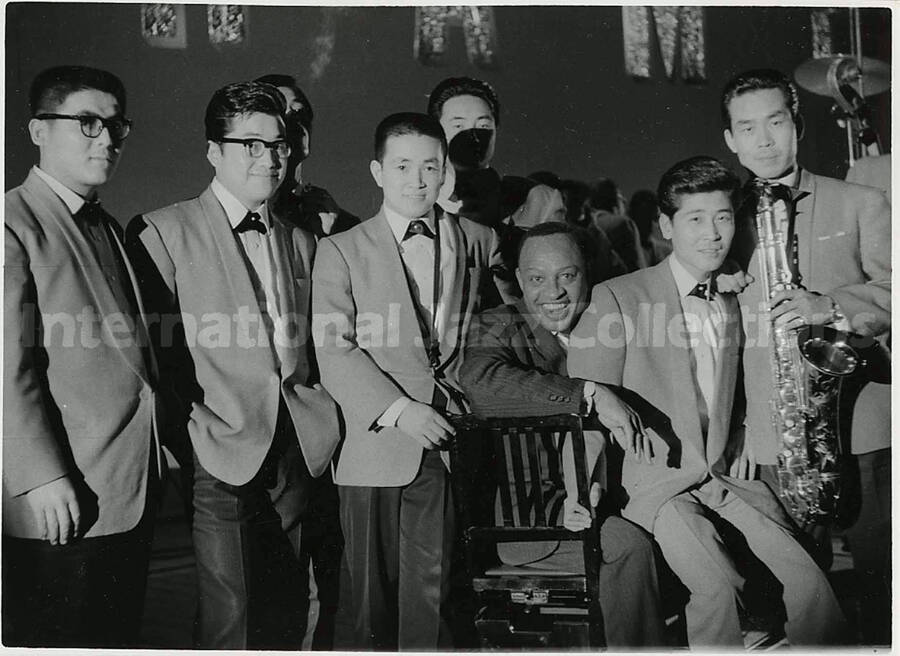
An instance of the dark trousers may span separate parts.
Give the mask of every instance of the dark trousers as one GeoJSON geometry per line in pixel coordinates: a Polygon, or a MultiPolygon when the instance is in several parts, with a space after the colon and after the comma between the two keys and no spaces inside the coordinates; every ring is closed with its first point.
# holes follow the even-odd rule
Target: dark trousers
{"type": "MultiPolygon", "coordinates": [[[[860,602],[860,628],[865,644],[890,644],[891,618],[891,450],[887,448],[856,456],[860,477],[860,511],[854,525],[846,532],[857,578],[860,602]]],[[[832,559],[829,527],[814,526],[811,531],[798,537],[826,572],[832,559]]],[[[777,493],[778,487],[774,464],[761,466],[761,478],[777,493]]]]}
{"type": "Polygon", "coordinates": [[[891,449],[887,448],[856,456],[860,473],[861,505],[859,516],[847,533],[860,595],[860,627],[864,643],[871,645],[889,645],[891,641],[891,449]]]}
{"type": "Polygon", "coordinates": [[[307,628],[310,608],[308,566],[301,554],[301,519],[306,507],[309,475],[289,418],[282,412],[271,448],[258,473],[247,484],[236,486],[220,481],[204,469],[194,453],[193,539],[198,571],[199,596],[194,642],[201,648],[230,649],[265,648],[300,649],[307,628]]]}
{"type": "Polygon", "coordinates": [[[451,549],[453,540],[452,500],[447,473],[438,451],[427,451],[412,483],[402,487],[371,487],[339,486],[341,521],[345,542],[342,572],[339,629],[336,636],[336,648],[350,650],[432,650],[451,647],[450,637],[442,606],[448,591],[451,549]]]}
{"type": "Polygon", "coordinates": [[[124,533],[78,539],[57,547],[44,540],[3,537],[3,642],[5,646],[110,648],[136,646],[144,603],[152,539],[153,511],[150,504],[136,527],[124,533]]]}
{"type": "MultiPolygon", "coordinates": [[[[660,647],[666,645],[665,628],[661,604],[653,539],[639,527],[618,516],[608,516],[600,526],[601,563],[599,569],[599,598],[607,647],[614,648],[660,647]]],[[[562,541],[550,556],[528,564],[529,569],[551,571],[557,570],[585,572],[582,541],[562,541]]]]}
{"type": "Polygon", "coordinates": [[[665,644],[665,628],[661,606],[656,564],[652,539],[639,528],[621,518],[612,516],[606,519],[600,529],[602,560],[599,570],[599,593],[607,643],[607,647],[659,647],[665,644]]]}

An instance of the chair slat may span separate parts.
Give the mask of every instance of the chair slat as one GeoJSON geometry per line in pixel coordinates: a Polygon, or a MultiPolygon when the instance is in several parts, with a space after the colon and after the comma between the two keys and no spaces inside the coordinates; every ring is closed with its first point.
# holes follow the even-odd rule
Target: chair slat
{"type": "Polygon", "coordinates": [[[513,508],[510,490],[510,482],[509,478],[510,460],[507,455],[507,448],[503,430],[499,428],[491,428],[490,434],[495,447],[495,451],[498,461],[498,485],[501,504],[501,512],[504,526],[511,527],[515,525],[513,512],[513,508]]]}
{"type": "Polygon", "coordinates": [[[513,476],[516,496],[515,505],[518,511],[519,520],[518,526],[531,526],[530,515],[530,506],[531,498],[525,485],[523,466],[523,457],[521,439],[521,435],[515,427],[509,427],[508,432],[508,442],[510,450],[511,469],[513,476]]]}
{"type": "Polygon", "coordinates": [[[524,432],[524,437],[526,444],[528,459],[528,463],[530,474],[530,490],[529,495],[532,501],[534,508],[535,515],[534,526],[546,526],[547,524],[544,506],[544,502],[542,490],[542,483],[543,479],[536,441],[536,435],[534,429],[530,427],[525,427],[524,432]]]}

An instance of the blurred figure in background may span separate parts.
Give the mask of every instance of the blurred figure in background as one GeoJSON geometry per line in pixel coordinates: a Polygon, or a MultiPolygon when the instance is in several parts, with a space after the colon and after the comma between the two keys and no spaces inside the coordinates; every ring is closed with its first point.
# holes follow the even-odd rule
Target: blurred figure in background
{"type": "Polygon", "coordinates": [[[574,225],[585,230],[591,242],[593,257],[590,269],[592,273],[591,283],[595,284],[628,272],[623,260],[614,249],[610,240],[604,231],[596,226],[591,219],[589,204],[591,189],[589,185],[582,181],[570,179],[560,181],[559,188],[562,193],[566,206],[566,222],[574,225]]]}
{"type": "Polygon", "coordinates": [[[638,231],[634,223],[624,212],[624,200],[619,193],[616,183],[608,178],[600,178],[591,188],[589,200],[589,209],[593,225],[604,232],[611,242],[613,247],[622,259],[629,272],[645,267],[647,263],[640,242],[638,231]]]}
{"type": "Polygon", "coordinates": [[[255,80],[277,87],[285,99],[286,107],[285,121],[286,137],[292,148],[287,167],[288,172],[274,199],[274,210],[284,219],[315,235],[317,239],[344,231],[359,223],[359,219],[345,210],[341,209],[326,189],[304,182],[302,175],[302,164],[311,155],[311,137],[313,110],[307,97],[292,76],[281,74],[267,74],[255,80]]]}
{"type": "Polygon", "coordinates": [[[652,266],[664,260],[671,252],[671,244],[663,238],[658,222],[659,210],[657,199],[653,191],[647,190],[639,190],[633,194],[629,204],[628,214],[637,228],[640,236],[640,246],[644,252],[647,266],[652,266]]]}
{"type": "Polygon", "coordinates": [[[561,190],[562,182],[558,175],[548,170],[541,170],[530,173],[527,177],[535,182],[557,189],[561,190]]]}

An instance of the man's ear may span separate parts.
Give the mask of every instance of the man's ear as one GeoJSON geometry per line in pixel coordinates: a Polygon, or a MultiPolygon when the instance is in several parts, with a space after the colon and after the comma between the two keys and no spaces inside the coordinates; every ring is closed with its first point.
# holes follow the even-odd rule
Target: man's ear
{"type": "Polygon", "coordinates": [[[522,275],[520,270],[517,266],[514,273],[520,289],[523,291],[524,287],[522,279],[522,275]]]}
{"type": "Polygon", "coordinates": [[[382,167],[381,163],[377,160],[373,159],[370,163],[370,172],[377,185],[382,188],[382,167]]]}
{"type": "Polygon", "coordinates": [[[805,133],[805,123],[803,117],[803,115],[798,113],[794,120],[797,137],[798,141],[802,140],[805,133]]]}
{"type": "Polygon", "coordinates": [[[44,121],[33,118],[28,122],[28,130],[31,140],[34,145],[40,146],[44,145],[46,135],[47,125],[44,121]]]}
{"type": "Polygon", "coordinates": [[[660,230],[664,238],[671,241],[673,234],[673,225],[672,218],[665,214],[660,212],[659,218],[659,222],[660,230]]]}
{"type": "Polygon", "coordinates": [[[737,154],[737,149],[734,143],[734,138],[730,128],[726,128],[723,132],[723,135],[727,146],[732,153],[737,154]]]}
{"type": "Polygon", "coordinates": [[[217,168],[222,159],[222,145],[210,140],[208,143],[207,156],[206,154],[207,159],[214,168],[217,168]]]}

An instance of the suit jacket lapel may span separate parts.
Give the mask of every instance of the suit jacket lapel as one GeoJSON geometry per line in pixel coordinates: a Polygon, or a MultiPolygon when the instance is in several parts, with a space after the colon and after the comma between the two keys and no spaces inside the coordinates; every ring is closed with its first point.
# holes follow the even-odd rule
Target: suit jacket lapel
{"type": "Polygon", "coordinates": [[[813,242],[813,221],[817,214],[815,205],[817,201],[815,190],[815,176],[802,168],[798,185],[799,195],[795,204],[795,214],[794,229],[798,244],[798,270],[812,276],[810,264],[813,260],[812,255],[814,246],[813,242]]]}
{"type": "Polygon", "coordinates": [[[434,206],[436,220],[441,221],[441,278],[440,295],[441,301],[438,306],[437,326],[441,340],[441,361],[444,366],[451,362],[458,354],[470,290],[470,282],[466,265],[467,247],[466,238],[455,217],[444,212],[438,205],[434,206]]]}
{"type": "MultiPolygon", "coordinates": [[[[251,315],[261,317],[261,311],[248,269],[248,264],[242,255],[224,209],[209,187],[199,197],[200,207],[216,248],[218,257],[214,258],[211,252],[209,264],[217,264],[221,276],[227,283],[232,295],[232,302],[225,307],[235,307],[248,306],[251,315]]],[[[275,356],[275,345],[271,344],[270,350],[274,364],[275,356]]]]}
{"type": "MultiPolygon", "coordinates": [[[[688,380],[680,381],[673,381],[670,388],[674,401],[670,407],[681,413],[681,418],[672,418],[684,426],[685,434],[679,436],[690,443],[705,459],[705,449],[700,418],[699,401],[693,377],[694,368],[691,361],[687,335],[687,328],[675,280],[667,260],[654,267],[659,277],[656,281],[650,278],[651,294],[655,295],[654,288],[661,289],[665,307],[667,334],[671,326],[677,326],[683,340],[681,344],[673,344],[668,348],[660,350],[661,356],[668,358],[664,371],[684,372],[688,380]]],[[[668,333],[665,339],[671,339],[668,333]]]]}
{"type": "Polygon", "coordinates": [[[399,301],[399,325],[401,345],[409,344],[406,339],[417,334],[422,341],[422,348],[401,348],[398,353],[404,355],[410,353],[420,366],[430,369],[425,347],[425,336],[422,332],[413,304],[417,302],[413,297],[398,246],[384,212],[380,210],[377,215],[363,224],[374,244],[370,254],[373,259],[371,270],[384,272],[385,295],[389,302],[399,301]]]}
{"type": "Polygon", "coordinates": [[[539,322],[526,308],[523,301],[519,300],[516,304],[517,309],[527,325],[527,338],[538,360],[542,360],[542,369],[561,375],[567,375],[567,352],[560,343],[558,338],[543,327],[539,322]]]}
{"type": "MultiPolygon", "coordinates": [[[[33,201],[43,208],[43,212],[59,230],[71,248],[100,317],[102,328],[109,334],[109,344],[116,345],[118,351],[129,366],[141,379],[147,382],[147,371],[138,344],[147,342],[138,341],[147,335],[138,335],[130,345],[122,345],[122,337],[113,333],[107,317],[123,310],[119,306],[87,240],[75,224],[75,220],[65,203],[32,171],[23,185],[28,191],[33,201]]],[[[121,251],[136,298],[140,298],[128,260],[121,251]]],[[[108,230],[111,240],[121,249],[113,230],[108,230]]],[[[136,309],[141,316],[135,318],[140,325],[143,310],[140,306],[136,309]]],[[[140,329],[136,326],[134,332],[139,333],[140,329]]]]}

